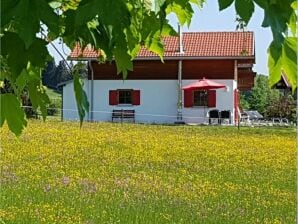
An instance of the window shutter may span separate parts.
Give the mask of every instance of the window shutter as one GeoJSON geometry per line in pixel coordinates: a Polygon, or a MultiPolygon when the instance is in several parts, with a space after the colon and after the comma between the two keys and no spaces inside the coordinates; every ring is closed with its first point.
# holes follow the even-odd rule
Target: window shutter
{"type": "Polygon", "coordinates": [[[208,107],[216,107],[216,90],[209,90],[208,93],[208,107]]]}
{"type": "Polygon", "coordinates": [[[109,93],[109,105],[117,105],[118,103],[118,91],[116,90],[110,90],[109,93]]]}
{"type": "Polygon", "coordinates": [[[193,107],[193,91],[191,90],[184,90],[184,107],[193,107]]]}
{"type": "Polygon", "coordinates": [[[132,104],[135,105],[140,105],[140,90],[133,90],[132,93],[132,104]]]}

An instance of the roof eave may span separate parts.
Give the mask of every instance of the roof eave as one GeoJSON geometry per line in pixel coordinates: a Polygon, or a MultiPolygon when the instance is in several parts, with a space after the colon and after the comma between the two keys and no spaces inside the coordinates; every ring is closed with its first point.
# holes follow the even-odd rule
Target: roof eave
{"type": "Polygon", "coordinates": [[[67,60],[76,61],[98,61],[98,58],[96,57],[69,57],[71,56],[67,57],[67,60]]]}
{"type": "MultiPolygon", "coordinates": [[[[199,60],[218,59],[230,59],[234,60],[245,59],[255,59],[255,56],[220,56],[216,57],[212,56],[171,56],[173,57],[166,56],[168,57],[163,57],[163,60],[196,60],[201,59],[199,60]]],[[[83,61],[98,61],[98,58],[92,57],[77,57],[79,58],[72,57],[68,57],[68,60],[83,61]]],[[[137,57],[134,59],[132,59],[136,61],[141,60],[160,60],[160,57],[156,56],[150,56],[148,57],[137,57]]]]}
{"type": "Polygon", "coordinates": [[[70,80],[58,83],[57,86],[58,87],[64,86],[68,84],[73,82],[73,79],[70,80]]]}
{"type": "MultiPolygon", "coordinates": [[[[256,57],[252,56],[175,56],[169,57],[169,56],[167,57],[163,57],[164,60],[194,60],[201,59],[199,60],[216,59],[231,59],[235,60],[236,59],[253,59],[256,57]]],[[[155,56],[151,56],[149,57],[138,57],[133,60],[160,60],[160,57],[155,56]]]]}

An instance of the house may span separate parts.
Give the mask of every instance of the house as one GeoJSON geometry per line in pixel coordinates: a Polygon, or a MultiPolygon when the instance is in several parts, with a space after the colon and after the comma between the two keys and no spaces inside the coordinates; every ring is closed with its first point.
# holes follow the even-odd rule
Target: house
{"type": "MultiPolygon", "coordinates": [[[[101,64],[97,62],[98,51],[89,46],[82,50],[78,44],[72,51],[69,60],[87,60],[89,65],[88,77],[84,82],[84,88],[90,101],[90,113],[86,116],[86,120],[112,121],[112,110],[135,110],[135,122],[164,123],[173,123],[178,120],[188,123],[198,123],[207,122],[206,116],[208,111],[214,109],[231,111],[232,123],[237,119],[238,105],[238,91],[251,89],[254,83],[255,74],[252,69],[255,62],[254,37],[253,32],[187,32],[174,37],[164,37],[165,51],[163,64],[159,57],[143,48],[133,62],[134,70],[128,73],[127,79],[123,81],[121,76],[116,76],[116,67],[114,62],[101,64]],[[186,94],[182,87],[203,78],[222,83],[227,88],[207,91],[192,91],[191,94],[186,94]]],[[[63,85],[63,119],[78,119],[72,81],[63,85]]]]}
{"type": "Polygon", "coordinates": [[[281,75],[281,79],[275,84],[271,87],[274,89],[278,89],[282,95],[286,96],[287,95],[291,94],[292,90],[292,87],[285,73],[282,71],[281,75]]]}

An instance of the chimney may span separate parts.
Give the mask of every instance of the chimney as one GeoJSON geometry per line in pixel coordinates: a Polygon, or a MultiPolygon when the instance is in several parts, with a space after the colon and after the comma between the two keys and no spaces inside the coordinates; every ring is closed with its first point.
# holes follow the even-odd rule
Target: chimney
{"type": "Polygon", "coordinates": [[[183,46],[183,37],[180,25],[178,23],[178,30],[179,38],[178,36],[179,40],[179,53],[183,54],[184,53],[183,46]]]}

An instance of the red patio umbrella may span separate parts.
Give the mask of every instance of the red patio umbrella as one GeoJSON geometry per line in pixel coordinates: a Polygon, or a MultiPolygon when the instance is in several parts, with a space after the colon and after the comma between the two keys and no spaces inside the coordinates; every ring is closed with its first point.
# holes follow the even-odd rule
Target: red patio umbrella
{"type": "MultiPolygon", "coordinates": [[[[188,85],[184,86],[182,89],[186,91],[197,90],[204,90],[205,94],[207,94],[207,90],[218,89],[227,87],[226,86],[226,85],[207,79],[206,80],[204,76],[204,78],[188,85]]],[[[205,121],[205,110],[206,105],[204,105],[204,123],[205,121]]]]}
{"type": "Polygon", "coordinates": [[[225,88],[226,86],[226,85],[207,79],[204,78],[188,85],[183,87],[182,89],[185,90],[209,90],[214,89],[225,88]]]}

